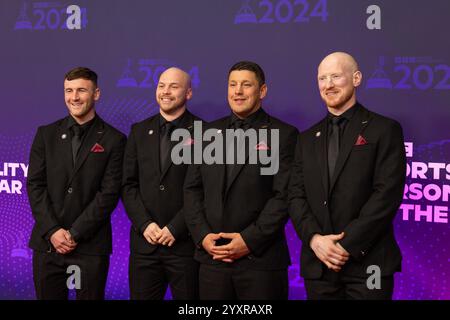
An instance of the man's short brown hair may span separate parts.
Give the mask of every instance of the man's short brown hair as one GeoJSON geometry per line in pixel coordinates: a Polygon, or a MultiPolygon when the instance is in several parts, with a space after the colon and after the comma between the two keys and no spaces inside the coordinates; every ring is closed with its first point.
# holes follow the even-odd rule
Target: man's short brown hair
{"type": "Polygon", "coordinates": [[[92,70],[88,68],[84,67],[78,67],[71,70],[66,73],[64,79],[69,81],[77,79],[84,79],[92,81],[94,84],[96,88],[97,86],[97,81],[98,77],[96,73],[92,70]]]}

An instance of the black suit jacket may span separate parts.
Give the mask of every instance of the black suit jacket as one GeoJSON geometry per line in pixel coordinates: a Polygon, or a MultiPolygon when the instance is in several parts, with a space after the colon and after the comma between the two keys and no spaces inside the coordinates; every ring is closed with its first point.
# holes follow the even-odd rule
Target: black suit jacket
{"type": "Polygon", "coordinates": [[[356,111],[345,129],[333,177],[329,182],[327,163],[327,118],[300,134],[296,149],[295,162],[289,189],[289,212],[295,228],[302,242],[301,263],[301,275],[308,279],[320,279],[324,266],[309,246],[312,236],[317,233],[324,235],[345,232],[345,237],[339,242],[352,256],[344,266],[342,272],[348,275],[360,277],[367,277],[366,269],[370,264],[380,266],[382,275],[390,275],[401,269],[401,253],[394,237],[393,220],[402,201],[406,170],[406,161],[402,129],[399,123],[395,121],[369,111],[359,104],[355,104],[356,111]],[[356,145],[359,134],[366,140],[366,144],[356,145]]]}
{"type": "MultiPolygon", "coordinates": [[[[284,228],[288,218],[287,211],[287,189],[291,164],[293,160],[296,137],[298,133],[297,129],[263,112],[262,120],[257,123],[257,129],[278,129],[280,138],[279,171],[274,175],[260,175],[261,164],[246,164],[238,165],[238,170],[233,171],[232,181],[225,182],[226,170],[224,164],[202,164],[189,166],[188,172],[185,183],[185,217],[190,231],[197,246],[195,256],[199,262],[207,264],[217,264],[222,262],[214,261],[210,255],[202,248],[201,243],[204,237],[209,233],[230,232],[239,232],[252,253],[234,262],[233,265],[262,270],[279,269],[287,268],[290,263],[289,253],[284,233],[284,228]]],[[[229,122],[229,117],[225,117],[207,125],[205,129],[212,128],[219,130],[224,137],[229,122]]],[[[271,140],[266,142],[271,148],[271,140]]]]}
{"type": "MultiPolygon", "coordinates": [[[[166,225],[176,240],[172,247],[165,247],[176,255],[193,256],[194,246],[185,224],[183,213],[183,186],[187,168],[187,164],[176,165],[172,163],[166,167],[164,172],[160,173],[159,145],[160,141],[159,134],[160,129],[159,114],[156,115],[132,126],[125,152],[122,196],[126,211],[132,223],[130,238],[130,248],[132,253],[148,254],[153,252],[158,247],[149,243],[143,236],[144,229],[152,222],[156,222],[162,229],[166,225]]],[[[193,130],[194,120],[201,120],[186,110],[178,127],[193,130]]],[[[172,142],[173,146],[179,142],[172,142]]],[[[190,144],[185,148],[192,148],[190,144]]]]}
{"type": "Polygon", "coordinates": [[[86,135],[80,148],[77,160],[74,167],[72,155],[71,135],[67,125],[69,117],[38,128],[31,150],[27,183],[28,196],[35,223],[29,244],[32,249],[39,251],[47,251],[51,245],[47,239],[49,231],[60,228],[69,229],[73,228],[77,234],[75,240],[79,243],[74,252],[95,255],[106,255],[112,253],[112,242],[110,216],[117,204],[120,194],[123,154],[126,142],[126,136],[106,123],[97,115],[86,135]],[[92,152],[92,148],[97,144],[104,148],[103,152],[92,152]]]}

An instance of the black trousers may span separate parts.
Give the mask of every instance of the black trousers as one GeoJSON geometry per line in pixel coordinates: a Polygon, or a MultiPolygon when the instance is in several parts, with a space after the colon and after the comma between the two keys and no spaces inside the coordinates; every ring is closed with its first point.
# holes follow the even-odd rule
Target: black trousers
{"type": "Polygon", "coordinates": [[[369,289],[367,283],[367,278],[353,277],[337,273],[333,271],[326,269],[320,279],[314,280],[305,279],[304,282],[308,300],[391,300],[393,294],[394,280],[393,276],[380,277],[380,289],[369,289]]]}
{"type": "Polygon", "coordinates": [[[151,254],[146,255],[140,254],[131,254],[129,264],[129,274],[130,296],[131,300],[163,300],[169,285],[174,300],[194,300],[198,299],[198,263],[194,260],[192,256],[179,256],[175,255],[165,248],[161,247],[151,254]]]}
{"type": "Polygon", "coordinates": [[[279,270],[256,270],[243,268],[232,265],[215,265],[201,264],[199,274],[199,292],[201,300],[288,300],[288,276],[287,269],[279,270]]]}
{"type": "MultiPolygon", "coordinates": [[[[109,266],[109,255],[98,256],[84,255],[76,253],[71,253],[64,255],[54,252],[42,252],[34,251],[33,256],[33,276],[37,300],[67,300],[69,291],[68,282],[69,277],[74,276],[75,272],[69,266],[75,266],[79,271],[80,289],[76,289],[76,300],[104,300],[105,289],[109,266]]],[[[69,284],[74,282],[69,280],[69,284]]]]}

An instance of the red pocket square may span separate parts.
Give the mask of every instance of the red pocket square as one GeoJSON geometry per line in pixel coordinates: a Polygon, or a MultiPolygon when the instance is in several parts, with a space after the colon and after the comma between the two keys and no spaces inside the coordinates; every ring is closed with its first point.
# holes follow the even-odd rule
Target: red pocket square
{"type": "Polygon", "coordinates": [[[268,150],[270,149],[264,141],[263,141],[259,143],[255,146],[256,151],[257,150],[268,150]]]}
{"type": "Polygon", "coordinates": [[[183,146],[187,146],[195,144],[194,143],[194,139],[190,138],[186,140],[185,141],[183,144],[183,146]]]}
{"type": "Polygon", "coordinates": [[[96,143],[91,149],[90,151],[96,153],[101,153],[105,151],[103,147],[100,144],[96,143]]]}
{"type": "Polygon", "coordinates": [[[355,146],[363,145],[367,144],[367,142],[363,136],[359,135],[356,141],[355,146]]]}

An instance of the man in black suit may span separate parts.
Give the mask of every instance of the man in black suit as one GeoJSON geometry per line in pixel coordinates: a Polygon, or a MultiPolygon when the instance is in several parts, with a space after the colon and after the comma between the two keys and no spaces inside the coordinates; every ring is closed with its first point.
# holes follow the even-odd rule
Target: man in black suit
{"type": "Polygon", "coordinates": [[[301,274],[304,278],[308,299],[391,299],[394,281],[393,274],[401,269],[401,254],[394,236],[393,221],[402,200],[406,171],[406,161],[402,129],[400,123],[369,111],[356,101],[356,89],[361,83],[362,75],[354,58],[345,53],[335,52],[323,59],[318,68],[318,83],[321,96],[328,109],[328,115],[321,121],[299,136],[289,190],[289,212],[295,228],[302,242],[301,263],[301,274]]]}
{"type": "Polygon", "coordinates": [[[97,86],[97,74],[91,70],[86,68],[75,68],[65,75],[64,87],[65,101],[70,115],[49,125],[39,127],[31,149],[27,185],[29,200],[35,222],[29,245],[34,250],[33,259],[33,270],[37,299],[68,299],[68,284],[75,285],[77,299],[103,299],[109,265],[109,256],[112,250],[110,215],[116,206],[120,195],[123,153],[126,141],[126,137],[101,119],[96,113],[94,107],[100,96],[100,90],[97,86]],[[72,272],[74,282],[68,279],[72,272]]]}
{"type": "MultiPolygon", "coordinates": [[[[130,244],[131,250],[129,266],[129,279],[131,299],[162,300],[169,284],[174,299],[196,299],[198,295],[198,263],[193,259],[194,245],[186,227],[183,214],[183,185],[188,164],[174,165],[171,158],[171,150],[175,143],[170,138],[173,131],[177,129],[193,130],[194,120],[200,120],[186,109],[186,103],[192,96],[191,82],[188,74],[179,68],[169,68],[161,74],[156,91],[156,100],[160,107],[158,114],[143,121],[133,125],[126,148],[124,161],[123,200],[127,213],[132,223],[130,244]]],[[[191,148],[193,140],[184,141],[184,148],[191,148]]]]}
{"type": "MultiPolygon", "coordinates": [[[[245,153],[245,163],[238,164],[234,161],[196,164],[189,166],[185,184],[185,218],[196,245],[195,259],[200,262],[199,279],[199,287],[200,299],[288,299],[288,277],[287,270],[290,260],[284,230],[288,218],[287,209],[287,190],[290,168],[293,159],[296,139],[298,133],[297,129],[267,114],[260,106],[267,92],[264,73],[260,66],[253,62],[243,61],[233,65],[228,74],[228,101],[232,111],[231,115],[213,122],[206,126],[210,130],[214,130],[222,140],[227,130],[234,129],[236,133],[258,132],[258,138],[245,148],[234,149],[234,154],[241,155],[245,153]],[[250,150],[263,151],[271,154],[278,166],[271,174],[262,174],[264,165],[259,161],[255,163],[248,162],[250,150]],[[262,138],[262,131],[270,132],[270,137],[262,138]],[[276,138],[271,140],[272,133],[277,133],[276,138]]],[[[226,145],[233,144],[227,139],[224,149],[225,159],[233,152],[226,145]]]]}

